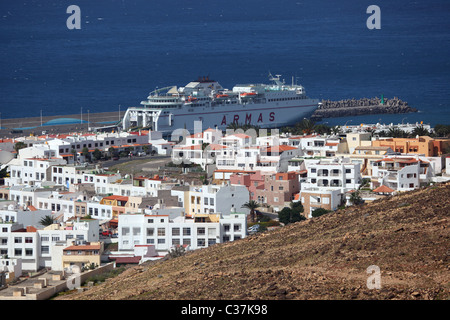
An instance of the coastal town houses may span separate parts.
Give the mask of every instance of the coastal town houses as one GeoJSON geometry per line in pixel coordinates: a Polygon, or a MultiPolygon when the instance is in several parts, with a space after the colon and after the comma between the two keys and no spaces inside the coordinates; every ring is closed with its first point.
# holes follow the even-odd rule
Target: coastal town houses
{"type": "MultiPolygon", "coordinates": [[[[0,222],[0,256],[16,259],[21,259],[21,269],[24,271],[35,272],[45,267],[51,267],[54,258],[53,249],[58,242],[70,240],[87,241],[98,241],[99,237],[98,233],[99,227],[97,220],[81,220],[69,221],[63,224],[54,224],[44,227],[30,220],[29,216],[35,213],[31,211],[26,215],[17,215],[17,221],[0,222]]],[[[37,213],[41,217],[39,213],[37,213]]]]}

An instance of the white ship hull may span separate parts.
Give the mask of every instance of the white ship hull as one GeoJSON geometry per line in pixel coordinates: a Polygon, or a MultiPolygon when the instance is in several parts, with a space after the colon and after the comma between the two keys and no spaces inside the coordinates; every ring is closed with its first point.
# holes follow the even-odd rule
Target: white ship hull
{"type": "Polygon", "coordinates": [[[176,129],[185,129],[194,134],[195,124],[196,121],[201,121],[202,129],[213,128],[224,130],[232,123],[243,124],[249,124],[257,126],[261,128],[278,128],[295,124],[313,113],[318,108],[318,100],[310,99],[304,99],[301,104],[298,102],[292,105],[278,105],[258,104],[236,105],[225,107],[221,106],[217,107],[192,108],[176,112],[160,109],[153,109],[141,107],[133,107],[128,109],[123,121],[125,127],[130,127],[132,123],[137,127],[150,127],[155,131],[159,131],[166,135],[170,134],[176,129]],[[156,116],[158,121],[153,121],[156,116]]]}
{"type": "Polygon", "coordinates": [[[184,87],[178,88],[174,86],[156,90],[149,95],[147,100],[140,103],[144,106],[128,108],[122,121],[122,127],[126,130],[133,127],[146,128],[161,132],[166,136],[171,134],[176,130],[186,130],[192,133],[211,128],[216,128],[224,130],[232,123],[253,125],[262,128],[278,128],[295,124],[313,113],[317,108],[320,102],[316,99],[310,99],[306,95],[303,87],[298,85],[286,85],[277,78],[270,78],[276,83],[271,85],[259,84],[236,85],[232,91],[224,88],[216,81],[205,79],[192,82],[184,87]]]}

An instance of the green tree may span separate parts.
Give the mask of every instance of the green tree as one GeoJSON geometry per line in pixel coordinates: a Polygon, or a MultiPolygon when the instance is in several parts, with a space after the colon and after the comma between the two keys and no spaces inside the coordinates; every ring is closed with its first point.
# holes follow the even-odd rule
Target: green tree
{"type": "Polygon", "coordinates": [[[0,178],[4,178],[9,176],[9,174],[7,170],[8,167],[6,165],[4,168],[0,170],[0,178]]]}
{"type": "Polygon", "coordinates": [[[18,151],[19,153],[19,150],[27,147],[27,146],[24,142],[20,141],[18,142],[14,145],[14,148],[17,153],[18,151]]]}
{"type": "Polygon", "coordinates": [[[242,205],[242,208],[246,208],[250,210],[251,221],[254,222],[256,221],[256,209],[259,208],[260,205],[255,201],[254,200],[250,200],[250,201],[242,205]]]}
{"type": "Polygon", "coordinates": [[[90,153],[88,148],[86,147],[85,146],[82,150],[82,155],[86,158],[84,159],[90,161],[90,153]]]}
{"type": "Polygon", "coordinates": [[[96,161],[100,160],[102,156],[102,153],[97,147],[92,154],[92,155],[96,161]]]}
{"type": "Polygon", "coordinates": [[[448,137],[450,134],[450,125],[436,124],[434,128],[434,136],[437,137],[448,137]]]}
{"type": "Polygon", "coordinates": [[[358,205],[363,203],[364,202],[360,195],[360,194],[359,190],[352,192],[349,200],[354,205],[358,205]]]}
{"type": "Polygon", "coordinates": [[[108,153],[110,157],[111,158],[112,158],[115,152],[115,149],[113,147],[109,147],[108,149],[108,153]]]}
{"type": "Polygon", "coordinates": [[[321,135],[325,134],[327,135],[331,134],[332,130],[333,129],[325,124],[318,124],[314,126],[314,131],[319,134],[321,135]]]}
{"type": "Polygon", "coordinates": [[[414,128],[411,134],[413,137],[418,136],[430,136],[430,132],[425,128],[421,125],[414,128]]]}
{"type": "Polygon", "coordinates": [[[279,221],[285,225],[296,222],[301,221],[307,219],[301,214],[304,210],[303,205],[299,202],[296,203],[292,203],[291,202],[290,207],[285,207],[278,213],[279,219],[279,221]]]}
{"type": "Polygon", "coordinates": [[[44,217],[40,219],[39,223],[43,226],[48,226],[54,223],[54,220],[52,216],[51,215],[48,215],[44,216],[44,217]]]}
{"type": "Polygon", "coordinates": [[[325,214],[329,213],[330,211],[323,208],[318,208],[314,210],[313,210],[311,215],[313,216],[311,217],[318,217],[325,214]]]}
{"type": "Polygon", "coordinates": [[[78,161],[77,160],[77,153],[76,149],[71,149],[71,154],[72,154],[74,158],[74,162],[78,161]]]}
{"type": "Polygon", "coordinates": [[[315,122],[309,119],[305,118],[300,122],[298,123],[294,126],[294,130],[295,134],[309,134],[313,133],[315,126],[315,122]]]}
{"type": "Polygon", "coordinates": [[[393,128],[389,128],[387,135],[394,138],[404,138],[408,137],[408,134],[404,131],[396,127],[391,127],[393,128]]]}

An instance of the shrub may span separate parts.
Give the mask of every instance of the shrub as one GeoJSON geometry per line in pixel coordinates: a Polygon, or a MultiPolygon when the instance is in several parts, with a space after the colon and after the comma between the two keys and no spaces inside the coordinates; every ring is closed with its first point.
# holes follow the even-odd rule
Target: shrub
{"type": "Polygon", "coordinates": [[[318,217],[325,214],[329,213],[330,211],[323,208],[319,208],[315,209],[312,213],[312,217],[318,217]]]}

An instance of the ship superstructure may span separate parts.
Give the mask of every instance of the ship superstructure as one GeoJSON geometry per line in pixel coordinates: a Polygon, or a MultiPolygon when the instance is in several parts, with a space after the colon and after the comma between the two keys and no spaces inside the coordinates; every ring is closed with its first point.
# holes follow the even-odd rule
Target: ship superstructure
{"type": "Polygon", "coordinates": [[[122,125],[125,130],[134,127],[148,128],[154,131],[159,131],[167,135],[178,129],[185,129],[193,133],[195,121],[201,121],[203,128],[217,128],[225,130],[230,123],[249,124],[264,128],[274,128],[294,124],[313,112],[318,107],[319,101],[308,97],[303,86],[293,83],[289,85],[280,80],[280,75],[270,76],[271,84],[237,84],[231,90],[223,88],[219,83],[206,77],[202,77],[182,87],[173,86],[157,89],[151,92],[145,101],[141,101],[141,106],[128,108],[122,120],[122,125]]]}

